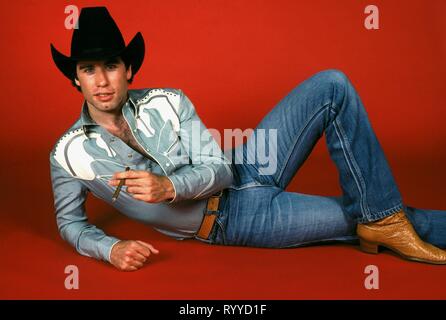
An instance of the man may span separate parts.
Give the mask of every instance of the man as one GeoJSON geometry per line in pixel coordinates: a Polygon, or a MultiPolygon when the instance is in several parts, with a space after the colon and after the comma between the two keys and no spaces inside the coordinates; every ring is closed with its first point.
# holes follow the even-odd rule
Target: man
{"type": "Polygon", "coordinates": [[[57,223],[61,236],[84,255],[108,261],[120,270],[130,271],[140,269],[151,255],[159,252],[152,244],[137,240],[119,240],[88,223],[84,206],[88,191],[111,204],[125,215],[151,225],[158,231],[178,239],[192,238],[212,244],[237,245],[285,248],[326,241],[351,241],[359,238],[361,250],[377,254],[379,246],[387,247],[409,260],[446,265],[446,253],[433,245],[446,247],[446,213],[404,206],[380,145],[373,132],[359,97],[346,76],[336,69],[319,72],[295,88],[263,119],[247,142],[233,150],[231,159],[227,159],[196,113],[193,104],[181,90],[162,88],[128,90],[128,85],[141,67],[144,56],[144,40],[139,32],[126,47],[118,27],[104,6],[81,9],[78,26],[73,33],[70,57],[64,56],[51,45],[52,56],[58,68],[82,93],[85,99],[80,117],[58,141],[50,155],[51,173],[57,223]],[[327,197],[286,192],[285,188],[325,131],[331,157],[339,168],[343,197],[327,197]],[[269,153],[274,155],[273,171],[267,170],[255,155],[259,150],[258,137],[263,137],[269,153]],[[121,180],[125,186],[115,202],[111,199],[121,180]],[[419,238],[412,224],[423,239],[419,238]]]}

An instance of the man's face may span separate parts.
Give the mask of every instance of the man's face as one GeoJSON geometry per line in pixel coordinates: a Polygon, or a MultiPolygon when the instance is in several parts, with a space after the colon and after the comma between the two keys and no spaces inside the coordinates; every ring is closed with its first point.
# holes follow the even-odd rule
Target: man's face
{"type": "Polygon", "coordinates": [[[95,61],[78,61],[76,68],[77,78],[75,82],[81,89],[85,99],[90,107],[94,108],[100,112],[117,112],[127,99],[128,81],[131,77],[131,66],[126,70],[124,63],[120,57],[114,59],[95,61]]]}

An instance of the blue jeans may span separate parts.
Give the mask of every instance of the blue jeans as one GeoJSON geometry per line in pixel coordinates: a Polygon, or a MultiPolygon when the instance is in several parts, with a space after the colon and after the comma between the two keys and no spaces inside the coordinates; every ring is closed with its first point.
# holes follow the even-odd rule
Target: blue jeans
{"type": "Polygon", "coordinates": [[[357,92],[345,74],[337,70],[325,70],[314,75],[297,86],[269,112],[256,128],[246,143],[232,150],[233,169],[235,178],[234,184],[225,190],[219,209],[217,221],[208,240],[201,240],[213,244],[282,248],[337,241],[356,242],[356,224],[378,220],[403,209],[417,232],[423,240],[443,248],[446,247],[446,212],[438,210],[423,210],[404,205],[399,191],[382,149],[369,121],[366,111],[357,92]],[[286,187],[304,162],[324,132],[330,156],[338,169],[342,196],[319,196],[285,191],[286,187]],[[274,162],[275,171],[265,174],[265,163],[252,156],[257,150],[258,140],[253,137],[263,129],[268,153],[276,155],[274,162]],[[274,143],[268,144],[273,137],[268,129],[277,129],[274,143]]]}

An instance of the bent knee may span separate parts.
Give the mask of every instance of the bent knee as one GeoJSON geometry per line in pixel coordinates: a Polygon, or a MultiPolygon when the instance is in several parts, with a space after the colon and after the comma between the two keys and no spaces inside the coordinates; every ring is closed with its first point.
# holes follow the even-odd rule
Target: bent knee
{"type": "Polygon", "coordinates": [[[332,83],[340,84],[344,84],[349,81],[347,76],[343,71],[336,69],[327,69],[317,73],[315,76],[316,77],[320,78],[321,81],[326,81],[332,83]]]}

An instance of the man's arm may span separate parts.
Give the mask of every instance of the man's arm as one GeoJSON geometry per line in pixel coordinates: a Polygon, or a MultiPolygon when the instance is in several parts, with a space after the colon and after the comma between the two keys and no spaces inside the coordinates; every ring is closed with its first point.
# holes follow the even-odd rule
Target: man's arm
{"type": "Polygon", "coordinates": [[[62,238],[71,244],[80,254],[109,262],[119,269],[126,271],[138,270],[152,253],[158,254],[158,251],[149,244],[141,241],[121,241],[113,236],[108,236],[100,229],[93,225],[88,223],[88,219],[85,211],[85,203],[88,191],[81,181],[68,174],[57,162],[51,153],[50,158],[51,179],[52,184],[57,225],[62,238]]]}
{"type": "Polygon", "coordinates": [[[85,212],[85,203],[88,191],[81,181],[68,174],[57,162],[52,155],[50,155],[51,177],[55,210],[57,224],[61,237],[72,245],[80,254],[101,260],[110,261],[110,253],[113,245],[119,241],[119,239],[105,235],[103,231],[88,223],[88,219],[85,212]]]}
{"type": "Polygon", "coordinates": [[[186,149],[193,164],[186,165],[176,170],[168,177],[174,186],[175,192],[175,196],[170,202],[175,202],[187,199],[199,199],[208,197],[217,192],[231,185],[233,178],[230,162],[224,155],[220,147],[197,114],[194,106],[188,97],[179,89],[180,95],[179,115],[180,121],[180,141],[186,149]]]}

